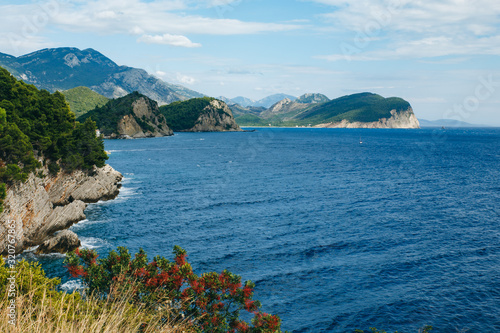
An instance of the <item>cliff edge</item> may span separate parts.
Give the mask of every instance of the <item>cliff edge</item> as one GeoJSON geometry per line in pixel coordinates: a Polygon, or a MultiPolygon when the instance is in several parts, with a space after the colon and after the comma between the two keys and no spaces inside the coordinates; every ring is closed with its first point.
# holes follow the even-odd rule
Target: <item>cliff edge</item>
{"type": "Polygon", "coordinates": [[[89,172],[78,170],[69,173],[59,172],[56,176],[49,175],[48,170],[43,170],[47,176],[41,178],[33,173],[30,174],[26,182],[13,185],[7,188],[7,193],[4,203],[4,210],[0,217],[0,253],[4,256],[8,251],[8,234],[14,230],[15,240],[15,252],[19,253],[31,247],[39,245],[50,239],[57,231],[69,228],[73,224],[86,218],[84,212],[88,203],[112,199],[118,196],[122,175],[110,166],[106,165],[100,168],[95,167],[89,172]]]}
{"type": "Polygon", "coordinates": [[[420,124],[411,107],[406,110],[402,111],[398,111],[394,109],[390,111],[392,117],[386,118],[382,118],[377,121],[371,122],[364,122],[344,120],[338,122],[334,122],[319,124],[313,127],[322,128],[388,128],[411,129],[420,129],[420,124]]]}
{"type": "Polygon", "coordinates": [[[196,98],[180,102],[175,102],[171,104],[160,107],[160,110],[165,117],[170,128],[178,132],[211,132],[234,131],[242,131],[236,122],[230,109],[226,103],[220,100],[213,98],[203,97],[205,98],[196,98]]]}

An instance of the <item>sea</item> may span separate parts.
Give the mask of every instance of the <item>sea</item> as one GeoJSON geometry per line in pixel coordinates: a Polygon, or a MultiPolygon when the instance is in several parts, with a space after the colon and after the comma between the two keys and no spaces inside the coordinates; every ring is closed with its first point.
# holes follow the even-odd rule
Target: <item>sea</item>
{"type": "MultiPolygon", "coordinates": [[[[227,133],[179,133],[171,137],[128,140],[105,140],[105,149],[110,152],[109,164],[125,176],[117,199],[89,205],[86,211],[87,218],[71,227],[79,236],[84,247],[94,249],[103,256],[120,245],[134,253],[143,248],[151,259],[158,254],[171,259],[174,244],[184,248],[196,273],[228,270],[256,283],[255,298],[262,302],[262,311],[280,315],[283,329],[292,332],[352,332],[373,327],[389,331],[416,332],[426,325],[433,325],[433,332],[500,332],[500,128],[453,129],[355,129],[255,128],[255,131],[227,133]]],[[[27,252],[23,257],[40,261],[48,276],[62,276],[61,288],[67,290],[78,287],[80,282],[70,277],[63,266],[63,255],[36,256],[27,252]]]]}

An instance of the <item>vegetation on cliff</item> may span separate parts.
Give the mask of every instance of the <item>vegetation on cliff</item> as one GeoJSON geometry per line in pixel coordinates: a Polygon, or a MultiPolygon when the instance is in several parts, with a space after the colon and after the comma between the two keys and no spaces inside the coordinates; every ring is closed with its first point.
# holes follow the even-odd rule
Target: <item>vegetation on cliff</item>
{"type": "Polygon", "coordinates": [[[401,111],[405,111],[410,108],[410,104],[406,101],[400,98],[393,97],[389,98],[385,98],[379,95],[371,93],[361,93],[341,97],[330,101],[325,96],[318,94],[305,94],[295,101],[287,101],[281,105],[276,104],[269,109],[256,114],[250,110],[245,110],[241,108],[235,112],[237,122],[241,125],[248,126],[260,126],[264,123],[271,124],[274,126],[304,126],[343,121],[367,123],[376,122],[383,118],[390,119],[392,110],[401,111]],[[246,115],[252,114],[251,118],[246,115]]]}
{"type": "Polygon", "coordinates": [[[184,101],[174,102],[168,105],[161,106],[160,110],[165,117],[170,128],[171,128],[175,131],[180,131],[189,129],[194,127],[199,117],[203,114],[203,110],[208,106],[209,106],[211,101],[215,100],[215,98],[205,97],[200,98],[195,98],[184,101]]]}
{"type": "Polygon", "coordinates": [[[91,110],[104,105],[109,101],[109,99],[97,93],[86,87],[81,86],[71,89],[62,92],[70,106],[70,110],[74,113],[77,118],[91,110]]]}
{"type": "MultiPolygon", "coordinates": [[[[76,169],[90,169],[95,165],[99,167],[103,166],[107,158],[102,140],[95,135],[96,128],[95,123],[89,120],[82,123],[76,122],[74,114],[70,111],[63,95],[58,92],[53,94],[17,80],[5,69],[0,68],[0,184],[26,180],[30,172],[33,172],[43,164],[47,165],[50,172],[56,173],[61,169],[70,172],[76,169]]],[[[0,185],[0,204],[4,197],[4,191],[5,185],[0,185]]],[[[0,205],[0,211],[4,208],[0,205]]]]}
{"type": "Polygon", "coordinates": [[[109,136],[113,134],[119,135],[119,123],[123,118],[125,116],[130,116],[134,119],[144,132],[155,132],[155,128],[157,125],[161,130],[163,126],[161,124],[164,120],[164,116],[159,112],[157,103],[146,96],[136,91],[123,97],[110,100],[104,105],[96,108],[86,113],[78,118],[79,121],[85,121],[89,118],[96,122],[98,128],[104,136],[109,136]],[[134,103],[140,99],[144,99],[145,102],[152,115],[154,119],[144,116],[140,117],[134,113],[134,103]]]}
{"type": "Polygon", "coordinates": [[[410,104],[406,101],[400,98],[385,98],[379,95],[370,93],[361,93],[338,98],[326,103],[318,104],[298,115],[295,119],[304,120],[313,123],[338,122],[345,119],[351,122],[375,122],[382,118],[391,118],[390,110],[402,111],[410,108],[410,104]]]}

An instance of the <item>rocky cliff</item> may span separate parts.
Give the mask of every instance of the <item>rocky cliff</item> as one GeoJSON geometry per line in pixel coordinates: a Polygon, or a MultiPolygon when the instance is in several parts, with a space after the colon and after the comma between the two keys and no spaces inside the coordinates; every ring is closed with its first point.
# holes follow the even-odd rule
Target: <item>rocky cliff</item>
{"type": "Polygon", "coordinates": [[[390,128],[413,129],[417,129],[421,127],[418,120],[413,112],[411,107],[404,111],[400,111],[392,110],[390,112],[392,116],[389,118],[382,118],[375,122],[364,122],[344,120],[338,122],[334,122],[319,124],[313,127],[322,128],[390,128]]]}
{"type": "Polygon", "coordinates": [[[181,102],[175,102],[169,105],[160,107],[160,110],[165,117],[169,126],[175,131],[182,132],[207,132],[230,131],[241,131],[240,127],[238,126],[228,105],[222,101],[212,98],[196,98],[181,102]]]}
{"type": "Polygon", "coordinates": [[[195,126],[190,129],[186,130],[192,132],[208,132],[231,131],[241,131],[241,128],[237,124],[233,117],[232,113],[227,104],[221,101],[217,100],[212,100],[209,105],[204,108],[202,113],[196,122],[195,126]]]}
{"type": "Polygon", "coordinates": [[[165,118],[160,112],[156,102],[137,92],[134,92],[124,97],[112,100],[103,106],[90,111],[77,119],[84,122],[88,117],[95,121],[98,128],[105,138],[139,138],[168,136],[173,135],[173,131],[168,126],[165,118]]]}
{"type": "Polygon", "coordinates": [[[54,176],[50,176],[46,168],[41,171],[48,176],[41,178],[32,172],[27,181],[8,187],[7,196],[4,202],[4,211],[0,216],[0,254],[7,254],[7,235],[10,230],[15,231],[15,252],[19,253],[28,248],[39,245],[49,240],[57,231],[69,228],[72,224],[85,219],[84,211],[88,203],[112,199],[118,195],[122,175],[107,164],[101,168],[95,168],[91,172],[77,171],[68,174],[61,172],[54,176]],[[15,226],[12,229],[8,226],[15,226]]]}

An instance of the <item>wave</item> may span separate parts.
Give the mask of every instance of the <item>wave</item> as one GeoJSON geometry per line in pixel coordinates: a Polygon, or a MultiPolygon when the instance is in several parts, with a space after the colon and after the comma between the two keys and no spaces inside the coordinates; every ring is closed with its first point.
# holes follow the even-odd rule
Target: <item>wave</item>
{"type": "Polygon", "coordinates": [[[80,237],[81,244],[81,248],[90,249],[95,249],[103,247],[109,245],[109,243],[105,240],[99,238],[91,237],[80,237]]]}

